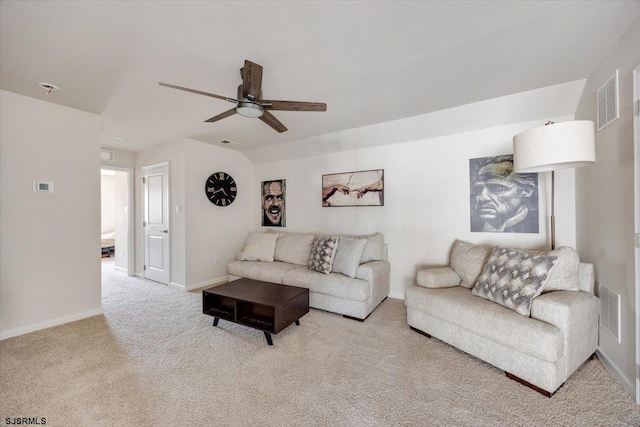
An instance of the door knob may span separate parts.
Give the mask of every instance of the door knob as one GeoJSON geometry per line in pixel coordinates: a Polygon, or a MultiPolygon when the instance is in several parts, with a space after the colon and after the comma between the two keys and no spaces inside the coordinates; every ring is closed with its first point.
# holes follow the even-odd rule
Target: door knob
{"type": "Polygon", "coordinates": [[[168,233],[168,230],[166,229],[161,232],[163,233],[168,233]]]}

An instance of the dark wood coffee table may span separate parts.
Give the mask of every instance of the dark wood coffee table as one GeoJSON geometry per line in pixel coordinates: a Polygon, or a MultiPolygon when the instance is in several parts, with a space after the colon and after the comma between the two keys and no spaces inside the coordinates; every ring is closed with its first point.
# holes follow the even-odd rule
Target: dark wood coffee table
{"type": "Polygon", "coordinates": [[[225,284],[203,290],[203,313],[214,317],[213,326],[217,326],[220,318],[229,321],[263,331],[269,345],[273,345],[271,334],[276,334],[294,322],[299,325],[299,319],[309,311],[309,293],[308,289],[242,278],[225,284]]]}

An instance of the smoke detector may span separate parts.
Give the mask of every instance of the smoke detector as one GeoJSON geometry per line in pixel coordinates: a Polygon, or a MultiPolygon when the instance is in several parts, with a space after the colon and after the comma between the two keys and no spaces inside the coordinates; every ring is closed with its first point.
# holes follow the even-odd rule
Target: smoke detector
{"type": "Polygon", "coordinates": [[[60,89],[57,86],[46,82],[38,82],[37,85],[48,92],[46,93],[49,94],[53,91],[57,91],[60,89]]]}

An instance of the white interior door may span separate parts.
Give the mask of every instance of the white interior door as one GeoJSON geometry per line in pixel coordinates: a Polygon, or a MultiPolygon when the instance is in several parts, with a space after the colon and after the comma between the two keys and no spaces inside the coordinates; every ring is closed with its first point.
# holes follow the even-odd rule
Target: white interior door
{"type": "Polygon", "coordinates": [[[169,194],[168,163],[151,166],[143,168],[144,174],[144,204],[145,208],[144,219],[145,258],[144,277],[168,285],[170,281],[170,257],[169,208],[169,194]]]}

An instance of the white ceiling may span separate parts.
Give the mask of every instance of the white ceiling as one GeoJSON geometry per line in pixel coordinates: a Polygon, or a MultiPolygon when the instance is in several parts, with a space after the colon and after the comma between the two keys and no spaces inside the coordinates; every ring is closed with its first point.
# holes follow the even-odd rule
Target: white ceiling
{"type": "Polygon", "coordinates": [[[217,144],[224,139],[239,142],[227,148],[245,151],[427,113],[492,98],[586,78],[640,12],[640,1],[395,2],[220,2],[2,1],[0,8],[0,89],[103,115],[103,146],[136,151],[152,145],[187,137],[217,144]],[[290,130],[280,135],[259,120],[234,116],[212,124],[203,121],[233,107],[225,101],[158,86],[161,81],[233,97],[241,80],[238,72],[245,58],[264,66],[263,92],[266,99],[327,102],[328,112],[273,112],[290,130]],[[61,91],[48,95],[35,85],[39,80],[57,84],[61,91]],[[127,136],[127,141],[115,141],[114,136],[127,136]]]}

